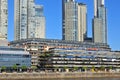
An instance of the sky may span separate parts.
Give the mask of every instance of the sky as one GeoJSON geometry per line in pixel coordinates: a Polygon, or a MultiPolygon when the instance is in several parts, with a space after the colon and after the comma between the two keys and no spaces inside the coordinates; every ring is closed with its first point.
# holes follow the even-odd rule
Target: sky
{"type": "MultiPolygon", "coordinates": [[[[39,5],[43,5],[44,7],[44,15],[46,18],[46,38],[49,39],[62,39],[62,0],[35,0],[35,3],[39,5]]],[[[105,0],[105,6],[107,9],[107,21],[108,33],[107,31],[108,35],[108,43],[112,49],[113,50],[119,50],[120,52],[120,8],[119,10],[120,6],[120,0],[105,0]]],[[[13,41],[14,39],[14,0],[8,0],[8,39],[9,41],[13,41]]],[[[76,0],[77,2],[84,3],[87,5],[87,20],[88,36],[91,37],[92,37],[92,20],[94,13],[94,9],[93,0],[76,0]]]]}

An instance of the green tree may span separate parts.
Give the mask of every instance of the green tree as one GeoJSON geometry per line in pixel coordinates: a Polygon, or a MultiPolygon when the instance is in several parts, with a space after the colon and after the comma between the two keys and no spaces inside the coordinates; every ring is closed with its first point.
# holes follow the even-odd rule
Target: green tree
{"type": "Polygon", "coordinates": [[[24,66],[21,66],[22,71],[26,71],[27,70],[27,66],[23,65],[24,66]]]}
{"type": "Polygon", "coordinates": [[[113,68],[113,66],[109,66],[109,70],[110,72],[113,68]]]}
{"type": "Polygon", "coordinates": [[[33,66],[31,67],[34,72],[37,68],[36,66],[35,66],[33,66]]]}
{"type": "Polygon", "coordinates": [[[13,71],[14,69],[16,72],[18,67],[15,63],[12,67],[13,71]]]}
{"type": "Polygon", "coordinates": [[[94,73],[95,69],[95,66],[92,66],[92,70],[94,73]]]}
{"type": "Polygon", "coordinates": [[[100,68],[101,71],[104,71],[105,69],[104,65],[103,67],[102,65],[100,68]]]}
{"type": "Polygon", "coordinates": [[[78,67],[74,67],[74,71],[77,71],[78,69],[78,67]]]}
{"type": "Polygon", "coordinates": [[[64,67],[65,72],[68,68],[67,66],[64,66],[64,67]]]}
{"type": "Polygon", "coordinates": [[[6,69],[6,66],[2,66],[1,69],[1,71],[6,71],[7,67],[6,69]]]}
{"type": "Polygon", "coordinates": [[[58,71],[59,67],[57,66],[55,67],[54,68],[55,72],[58,71]]]}
{"type": "Polygon", "coordinates": [[[109,69],[113,69],[113,67],[111,66],[109,66],[109,69]]]}
{"type": "Polygon", "coordinates": [[[87,71],[87,67],[85,66],[84,65],[82,69],[86,72],[87,71]]]}

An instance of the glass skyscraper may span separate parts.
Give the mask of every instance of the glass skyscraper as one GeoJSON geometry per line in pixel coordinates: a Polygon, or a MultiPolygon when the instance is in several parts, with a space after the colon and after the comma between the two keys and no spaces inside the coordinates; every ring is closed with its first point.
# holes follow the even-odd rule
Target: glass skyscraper
{"type": "Polygon", "coordinates": [[[107,27],[106,14],[106,9],[104,5],[104,0],[94,0],[94,13],[93,26],[93,40],[94,42],[103,43],[107,43],[107,27]]]}
{"type": "Polygon", "coordinates": [[[86,30],[86,5],[77,3],[77,2],[74,1],[76,0],[62,0],[62,39],[65,40],[81,41],[84,41],[85,36],[87,31],[86,30]]]}
{"type": "Polygon", "coordinates": [[[0,36],[2,36],[0,39],[2,38],[3,39],[7,39],[8,33],[7,35],[8,29],[8,0],[0,0],[0,36]]]}
{"type": "Polygon", "coordinates": [[[15,8],[14,12],[15,12],[14,20],[15,34],[15,40],[25,39],[30,38],[45,38],[45,18],[43,14],[43,7],[39,5],[36,5],[34,2],[34,0],[14,0],[15,2],[14,1],[15,8]],[[39,25],[38,23],[39,21],[39,25]]]}

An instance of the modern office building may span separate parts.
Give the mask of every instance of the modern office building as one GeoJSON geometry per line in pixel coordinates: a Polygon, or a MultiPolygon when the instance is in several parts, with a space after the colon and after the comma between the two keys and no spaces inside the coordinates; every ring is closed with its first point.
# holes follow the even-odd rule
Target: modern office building
{"type": "Polygon", "coordinates": [[[14,15],[15,13],[14,20],[15,34],[14,38],[15,36],[15,40],[25,39],[30,38],[45,38],[45,18],[43,14],[43,7],[39,5],[36,5],[34,2],[34,0],[14,0],[15,9],[14,10],[14,15]]]}
{"type": "Polygon", "coordinates": [[[56,70],[61,72],[62,71],[73,71],[77,69],[77,70],[82,71],[85,69],[88,70],[92,70],[94,66],[94,69],[100,70],[102,66],[103,69],[109,70],[111,66],[114,69],[118,69],[120,68],[119,64],[120,66],[120,53],[118,52],[101,51],[91,50],[86,50],[71,48],[72,49],[66,48],[53,48],[51,49],[50,49],[44,54],[39,55],[39,61],[40,59],[39,65],[40,63],[40,69],[56,70]]]}
{"type": "Polygon", "coordinates": [[[3,65],[4,66],[8,68],[12,67],[13,65],[17,65],[19,67],[26,66],[27,67],[31,67],[31,54],[30,56],[29,52],[23,50],[25,49],[17,48],[6,47],[0,46],[0,69],[3,65]]]}
{"type": "Polygon", "coordinates": [[[8,0],[0,0],[0,34],[3,36],[2,39],[7,39],[8,33],[8,0]]]}
{"type": "Polygon", "coordinates": [[[87,5],[78,3],[74,0],[62,0],[62,39],[65,40],[81,41],[84,41],[84,39],[86,36],[87,31],[86,30],[86,6],[87,5]]]}
{"type": "Polygon", "coordinates": [[[85,49],[94,48],[98,49],[96,50],[110,51],[111,51],[111,47],[110,49],[109,45],[103,43],[99,43],[87,42],[73,41],[60,40],[54,39],[50,39],[36,38],[28,38],[30,39],[25,39],[13,41],[12,41],[8,44],[11,45],[13,47],[19,46],[20,47],[25,47],[26,42],[27,43],[35,44],[39,43],[37,44],[43,44],[45,48],[46,47],[48,46],[49,47],[53,47],[68,48],[77,48],[77,47],[85,49]]]}
{"type": "Polygon", "coordinates": [[[14,41],[10,42],[10,46],[12,47],[16,47],[20,48],[21,47],[26,49],[31,55],[31,60],[32,66],[36,66],[40,69],[45,70],[43,69],[54,70],[56,69],[60,71],[65,71],[66,68],[70,70],[68,71],[73,71],[76,67],[81,71],[85,68],[83,67],[87,67],[88,70],[92,69],[93,65],[96,69],[100,69],[100,67],[104,66],[104,68],[108,69],[112,66],[114,69],[118,69],[120,68],[119,64],[120,60],[120,53],[118,52],[111,52],[109,46],[107,44],[101,43],[84,42],[74,41],[54,40],[56,39],[43,39],[34,38],[30,39],[27,39],[14,41]]]}
{"type": "Polygon", "coordinates": [[[9,45],[12,47],[25,48],[27,52],[28,51],[31,55],[32,56],[31,59],[32,59],[31,62],[32,64],[30,65],[35,66],[40,66],[40,61],[39,57],[40,58],[39,56],[42,54],[45,54],[49,49],[50,48],[56,48],[54,49],[58,48],[59,50],[59,48],[71,50],[76,49],[85,51],[88,50],[104,51],[108,51],[112,50],[108,47],[110,46],[102,43],[83,42],[75,41],[56,40],[57,39],[46,39],[36,38],[32,38],[30,39],[25,39],[21,40],[11,41],[9,45]]]}
{"type": "Polygon", "coordinates": [[[103,43],[107,43],[107,27],[106,14],[106,9],[104,5],[104,0],[94,0],[94,13],[93,26],[93,41],[96,42],[103,43]]]}

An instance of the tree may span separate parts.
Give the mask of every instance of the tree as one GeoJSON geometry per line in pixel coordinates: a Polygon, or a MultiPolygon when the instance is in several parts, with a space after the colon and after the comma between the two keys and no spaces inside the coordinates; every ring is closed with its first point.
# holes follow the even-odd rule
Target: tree
{"type": "Polygon", "coordinates": [[[110,72],[113,68],[113,66],[109,66],[109,70],[110,72]]]}
{"type": "Polygon", "coordinates": [[[33,66],[31,67],[34,72],[37,68],[36,66],[35,66],[33,66]]]}
{"type": "Polygon", "coordinates": [[[68,68],[67,66],[64,66],[64,67],[65,72],[68,68]]]}
{"type": "Polygon", "coordinates": [[[83,70],[86,72],[87,71],[87,67],[85,66],[83,66],[83,70]]]}
{"type": "Polygon", "coordinates": [[[96,71],[95,70],[95,66],[92,66],[92,72],[96,71]]]}
{"type": "Polygon", "coordinates": [[[113,67],[111,66],[109,66],[109,69],[113,69],[113,67]]]}
{"type": "Polygon", "coordinates": [[[1,71],[6,71],[6,66],[2,66],[1,69],[1,71]]]}
{"type": "Polygon", "coordinates": [[[57,66],[55,67],[54,68],[55,72],[58,71],[59,67],[57,66]]]}
{"type": "Polygon", "coordinates": [[[27,66],[23,65],[21,68],[23,72],[24,71],[27,70],[27,66]]]}
{"type": "Polygon", "coordinates": [[[14,69],[16,72],[18,67],[15,63],[12,67],[13,71],[14,69]]]}
{"type": "Polygon", "coordinates": [[[104,65],[103,67],[102,65],[100,68],[101,71],[104,71],[105,69],[104,65]]]}
{"type": "Polygon", "coordinates": [[[74,71],[77,71],[78,69],[78,67],[74,67],[74,71]]]}

